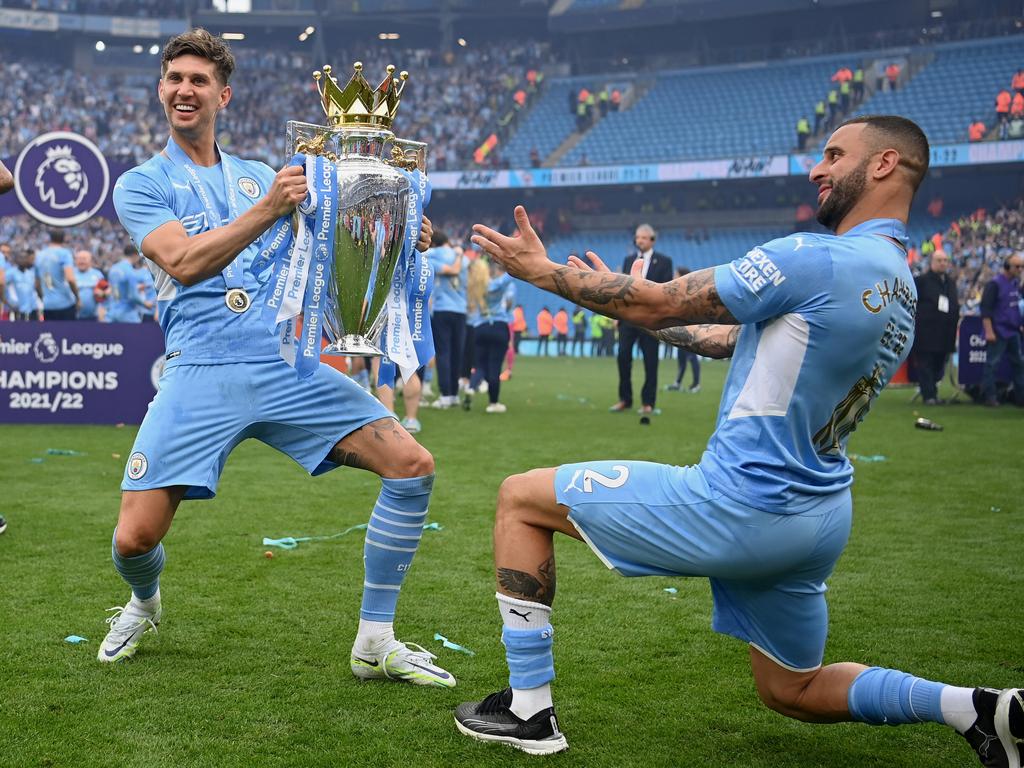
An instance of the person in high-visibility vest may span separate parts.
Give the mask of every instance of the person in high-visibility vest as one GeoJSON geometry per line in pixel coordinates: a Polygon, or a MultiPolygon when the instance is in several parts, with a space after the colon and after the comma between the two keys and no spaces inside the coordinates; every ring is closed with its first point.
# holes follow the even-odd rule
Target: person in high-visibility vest
{"type": "Polygon", "coordinates": [[[807,139],[810,133],[810,124],[806,116],[799,118],[796,125],[797,145],[799,150],[803,151],[806,145],[807,139]]]}
{"type": "Polygon", "coordinates": [[[511,328],[513,335],[513,339],[512,343],[514,352],[518,354],[521,341],[528,328],[523,308],[521,304],[515,306],[513,310],[513,319],[511,324],[511,328]]]}
{"type": "Polygon", "coordinates": [[[813,131],[814,136],[818,134],[825,120],[826,112],[826,103],[823,99],[819,99],[816,103],[814,109],[815,119],[813,131]]]}
{"type": "Polygon", "coordinates": [[[864,80],[865,74],[863,68],[859,66],[853,71],[853,96],[855,103],[859,103],[863,100],[864,94],[864,80]]]}
{"type": "Polygon", "coordinates": [[[968,131],[969,137],[969,141],[979,141],[983,140],[986,134],[987,130],[986,124],[979,120],[975,120],[969,127],[968,131]]]}

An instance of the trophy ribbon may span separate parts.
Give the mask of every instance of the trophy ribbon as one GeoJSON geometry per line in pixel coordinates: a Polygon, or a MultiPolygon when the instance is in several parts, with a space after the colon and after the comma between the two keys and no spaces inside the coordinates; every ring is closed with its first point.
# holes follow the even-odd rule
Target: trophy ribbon
{"type": "Polygon", "coordinates": [[[417,170],[411,171],[398,169],[410,181],[405,237],[400,258],[393,277],[387,304],[387,321],[384,329],[382,346],[385,354],[378,376],[378,384],[393,386],[396,366],[405,382],[434,355],[427,303],[433,280],[428,261],[417,250],[425,199],[424,191],[429,188],[426,177],[417,170]],[[424,264],[428,272],[427,279],[421,279],[424,264]],[[430,338],[429,349],[424,343],[424,337],[430,338]]]}
{"type": "Polygon", "coordinates": [[[253,275],[260,275],[272,265],[271,287],[261,312],[264,323],[279,336],[281,357],[295,367],[301,379],[311,376],[319,364],[327,281],[331,273],[338,201],[337,186],[338,182],[336,166],[324,157],[297,155],[290,160],[289,165],[305,165],[309,188],[307,198],[297,208],[298,228],[293,237],[290,216],[284,216],[265,234],[259,254],[249,267],[253,275]],[[296,318],[301,314],[305,315],[302,334],[297,346],[295,336],[296,318]]]}
{"type": "MultiPolygon", "coordinates": [[[[212,199],[192,161],[173,139],[169,138],[164,150],[165,156],[176,166],[182,169],[187,175],[204,209],[208,228],[213,229],[222,225],[222,214],[214,208],[212,199]]],[[[243,255],[247,249],[243,249],[221,272],[225,282],[227,306],[234,312],[239,313],[245,312],[250,306],[249,295],[245,292],[242,271],[243,255]]],[[[217,144],[217,152],[220,158],[230,221],[234,221],[240,215],[235,180],[240,171],[237,159],[221,150],[217,144]]]]}

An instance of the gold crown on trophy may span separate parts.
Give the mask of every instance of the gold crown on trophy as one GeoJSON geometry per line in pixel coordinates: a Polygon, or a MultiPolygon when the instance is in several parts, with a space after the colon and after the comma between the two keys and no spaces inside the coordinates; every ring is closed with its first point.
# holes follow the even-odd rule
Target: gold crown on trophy
{"type": "Polygon", "coordinates": [[[334,76],[330,65],[324,65],[323,70],[313,73],[323,108],[332,127],[348,125],[389,128],[395,118],[405,83],[409,78],[408,72],[402,71],[398,77],[394,77],[395,65],[388,65],[386,78],[374,89],[362,74],[363,64],[356,61],[353,66],[354,71],[348,83],[342,89],[334,76]]]}

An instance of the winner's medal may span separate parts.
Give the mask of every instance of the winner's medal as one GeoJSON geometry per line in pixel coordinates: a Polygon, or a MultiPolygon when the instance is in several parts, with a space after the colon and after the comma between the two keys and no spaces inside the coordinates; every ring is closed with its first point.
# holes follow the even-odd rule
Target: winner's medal
{"type": "Polygon", "coordinates": [[[227,291],[225,298],[225,302],[229,310],[237,314],[241,314],[247,311],[251,305],[251,300],[249,296],[243,289],[238,288],[234,288],[227,291]]]}

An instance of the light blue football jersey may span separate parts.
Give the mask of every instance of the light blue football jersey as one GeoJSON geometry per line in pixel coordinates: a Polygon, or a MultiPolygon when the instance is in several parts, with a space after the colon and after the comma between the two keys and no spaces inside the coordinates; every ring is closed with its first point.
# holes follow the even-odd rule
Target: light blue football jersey
{"type": "Polygon", "coordinates": [[[132,323],[141,323],[142,296],[139,290],[138,277],[134,267],[127,258],[123,258],[110,268],[108,280],[111,288],[110,307],[107,316],[107,322],[132,323]]]}
{"type": "Polygon", "coordinates": [[[433,311],[451,312],[465,314],[467,310],[467,298],[466,293],[468,266],[465,259],[459,275],[443,275],[440,271],[442,267],[448,267],[453,265],[457,259],[457,255],[454,249],[447,245],[437,247],[430,249],[425,253],[435,272],[435,287],[432,298],[433,311]]]}
{"type": "Polygon", "coordinates": [[[23,271],[15,265],[6,271],[6,277],[8,300],[16,309],[20,313],[25,314],[35,312],[39,307],[40,299],[36,291],[36,270],[34,266],[23,271]]]}
{"type": "Polygon", "coordinates": [[[80,307],[77,315],[79,319],[94,319],[97,315],[97,305],[94,292],[95,286],[101,279],[105,279],[103,274],[99,269],[91,268],[83,272],[76,268],[74,273],[79,291],[80,301],[80,307]]]}
{"type": "Polygon", "coordinates": [[[516,290],[513,278],[505,272],[488,281],[487,292],[485,296],[486,312],[482,313],[474,308],[466,322],[475,327],[484,323],[495,322],[511,323],[511,308],[515,302],[516,290]]]}
{"type": "Polygon", "coordinates": [[[906,226],[896,219],[878,219],[864,222],[841,236],[804,233],[768,242],[731,263],[715,268],[715,286],[727,308],[742,325],[723,394],[716,427],[700,463],[710,485],[732,499],[780,514],[805,512],[851,484],[853,471],[845,453],[848,436],[864,418],[873,401],[909,353],[913,339],[917,293],[904,253],[889,237],[906,244],[906,226]]]}
{"type": "Polygon", "coordinates": [[[65,275],[65,267],[73,267],[73,256],[70,249],[60,246],[49,246],[39,250],[36,256],[35,268],[39,276],[42,288],[43,310],[56,310],[67,309],[75,304],[75,299],[65,275]]]}
{"type": "Polygon", "coordinates": [[[140,295],[144,303],[149,302],[152,308],[146,308],[144,304],[140,307],[140,311],[144,317],[155,315],[157,308],[157,294],[153,275],[149,266],[152,262],[147,259],[143,259],[139,266],[135,269],[140,291],[140,295]]]}
{"type": "MultiPolygon", "coordinates": [[[[253,243],[243,252],[240,266],[245,289],[253,301],[249,310],[238,315],[225,305],[226,286],[222,275],[216,275],[193,286],[184,286],[153,264],[158,298],[160,323],[164,332],[169,366],[184,364],[206,364],[279,359],[279,341],[261,320],[260,311],[269,282],[261,284],[249,273],[248,268],[259,249],[253,243]]],[[[168,221],[179,220],[190,237],[211,229],[204,206],[185,171],[161,153],[142,164],[122,175],[114,189],[114,204],[121,222],[139,249],[146,236],[168,221]]],[[[237,174],[234,180],[240,215],[268,192],[276,173],[262,162],[233,159],[237,174]]],[[[216,211],[220,212],[222,225],[229,220],[223,169],[219,164],[211,168],[195,167],[216,211]]]]}

